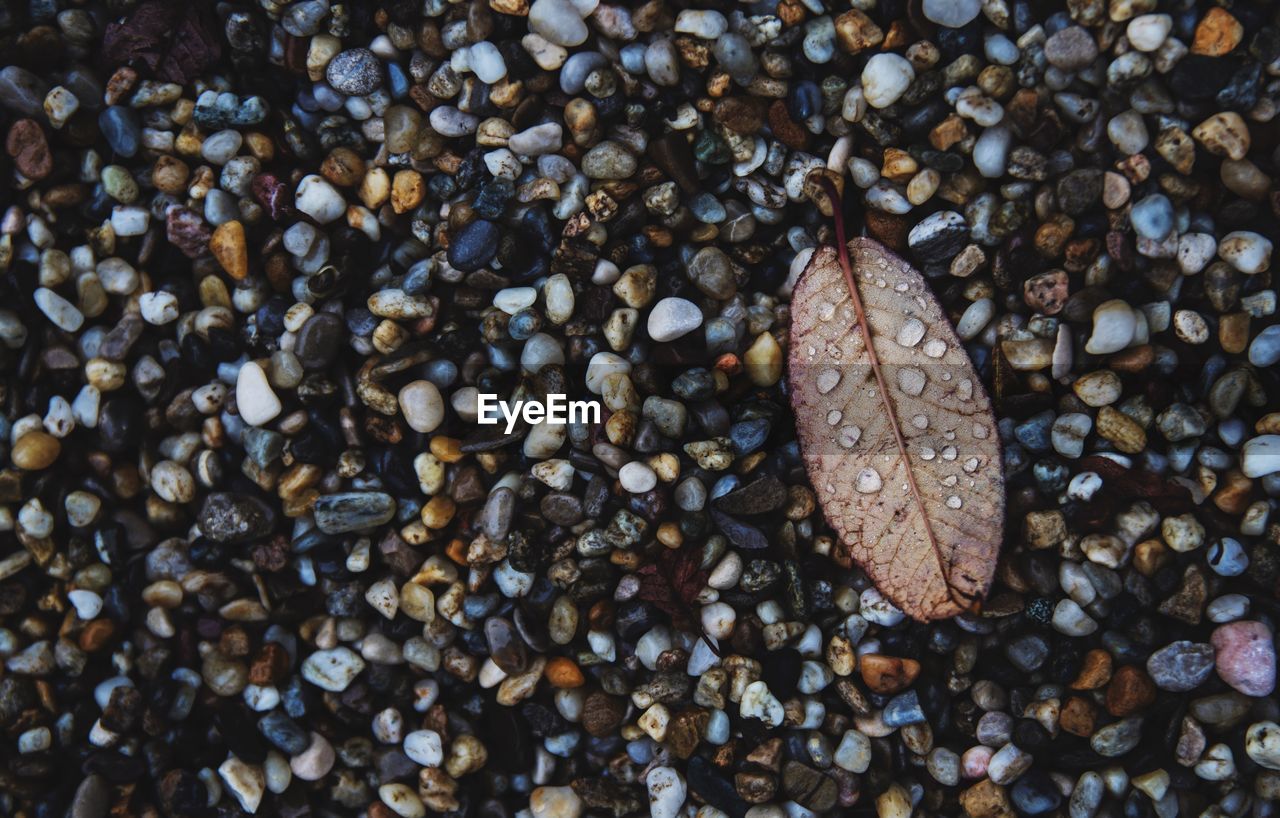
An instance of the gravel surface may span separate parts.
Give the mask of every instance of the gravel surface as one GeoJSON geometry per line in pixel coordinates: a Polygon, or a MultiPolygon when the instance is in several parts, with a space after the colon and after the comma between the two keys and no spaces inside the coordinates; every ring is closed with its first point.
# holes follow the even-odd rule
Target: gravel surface
{"type": "Polygon", "coordinates": [[[1280,726],[1274,634],[1280,578],[1280,339],[1272,259],[1280,201],[1280,24],[1274,4],[1241,0],[888,0],[600,4],[595,0],[231,3],[29,1],[0,4],[0,132],[5,133],[0,257],[0,814],[31,818],[310,816],[533,818],[809,818],[816,815],[1266,818],[1280,800],[1280,726]],[[994,400],[1004,452],[1009,532],[988,600],[950,622],[914,624],[875,589],[831,534],[799,457],[783,366],[795,278],[833,233],[821,176],[843,190],[847,228],[898,251],[927,277],[994,400]],[[511,400],[561,394],[602,404],[600,422],[478,424],[481,393],[511,400]]]}

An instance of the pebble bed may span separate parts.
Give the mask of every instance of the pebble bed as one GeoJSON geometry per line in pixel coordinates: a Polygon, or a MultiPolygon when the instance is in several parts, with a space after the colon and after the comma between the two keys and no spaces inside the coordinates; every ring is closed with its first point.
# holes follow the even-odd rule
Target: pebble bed
{"type": "Polygon", "coordinates": [[[1279,205],[1280,23],[1272,3],[1181,0],[904,0],[599,3],[595,0],[190,3],[25,1],[0,5],[0,122],[5,201],[0,221],[0,813],[12,816],[367,816],[808,818],[816,815],[1272,817],[1280,794],[1280,704],[1273,695],[1280,572],[1280,338],[1272,260],[1279,205]],[[912,623],[881,595],[834,542],[800,461],[783,371],[791,287],[818,245],[832,240],[823,176],[843,190],[848,227],[899,251],[928,277],[994,398],[1004,450],[1009,532],[987,603],[949,622],[912,623]],[[479,393],[517,398],[559,393],[603,403],[601,423],[477,425],[479,393]]]}

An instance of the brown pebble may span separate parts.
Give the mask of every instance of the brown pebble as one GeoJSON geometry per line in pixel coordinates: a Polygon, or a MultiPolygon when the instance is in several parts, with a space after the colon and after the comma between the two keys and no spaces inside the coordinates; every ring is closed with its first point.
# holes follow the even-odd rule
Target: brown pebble
{"type": "Polygon", "coordinates": [[[884,32],[873,20],[860,10],[851,9],[836,17],[835,24],[837,41],[842,49],[852,54],[880,45],[884,40],[884,32]]]}
{"type": "Polygon", "coordinates": [[[907,238],[911,225],[904,217],[872,209],[867,209],[864,214],[865,224],[868,234],[896,252],[903,253],[907,251],[907,238]]]}
{"type": "Polygon", "coordinates": [[[773,776],[762,773],[743,772],[735,775],[735,787],[739,796],[748,803],[761,804],[772,800],[777,790],[777,782],[773,776]]]}
{"type": "Polygon", "coordinates": [[[912,684],[919,674],[921,667],[917,660],[876,654],[868,654],[860,657],[859,670],[865,683],[874,692],[884,694],[897,693],[912,684]]]}
{"type": "Polygon", "coordinates": [[[236,280],[243,280],[248,275],[248,249],[243,225],[238,221],[233,220],[218,226],[214,231],[209,244],[210,251],[229,275],[236,280]]]}
{"type": "Polygon", "coordinates": [[[987,778],[963,791],[958,798],[968,818],[1015,818],[1016,814],[1012,808],[1006,789],[987,778]]]}
{"type": "Polygon", "coordinates": [[[1116,670],[1107,688],[1106,695],[1106,708],[1112,716],[1121,717],[1127,716],[1146,708],[1154,702],[1156,697],[1156,689],[1154,684],[1144,671],[1136,665],[1127,665],[1116,670]]]}
{"type": "Polygon", "coordinates": [[[770,127],[777,139],[789,147],[798,150],[803,150],[808,145],[809,133],[803,126],[792,119],[783,100],[777,99],[770,105],[768,112],[768,119],[770,127]]]}
{"type": "Polygon", "coordinates": [[[716,103],[713,113],[715,120],[726,128],[741,134],[753,134],[763,125],[765,114],[765,107],[762,100],[747,96],[733,96],[723,98],[716,103]]]}
{"type": "Polygon", "coordinates": [[[1215,6],[1209,9],[1196,28],[1190,51],[1194,54],[1215,57],[1223,56],[1236,48],[1244,37],[1244,27],[1236,18],[1223,8],[1215,6]]]}
{"type": "Polygon", "coordinates": [[[86,624],[79,636],[78,643],[80,649],[88,653],[93,653],[105,648],[114,635],[116,625],[108,618],[98,618],[86,624]]]}
{"type": "Polygon", "coordinates": [[[263,644],[252,661],[249,670],[249,682],[255,685],[266,687],[285,681],[288,677],[290,661],[287,651],[277,642],[271,641],[263,644]]]}
{"type": "Polygon", "coordinates": [[[1071,734],[1083,737],[1090,737],[1094,731],[1096,722],[1096,708],[1086,699],[1079,696],[1073,696],[1067,700],[1060,713],[1059,725],[1062,730],[1071,734]]]}
{"type": "Polygon", "coordinates": [[[1085,656],[1081,669],[1070,686],[1072,690],[1096,690],[1107,684],[1111,677],[1112,659],[1110,654],[1104,649],[1096,648],[1089,651],[1085,656]]]}
{"type": "Polygon", "coordinates": [[[596,691],[587,696],[583,704],[582,721],[583,728],[593,737],[602,738],[610,735],[621,724],[626,712],[626,701],[600,691],[596,691]]]}
{"type": "Polygon", "coordinates": [[[1063,270],[1055,269],[1031,277],[1024,282],[1024,300],[1028,307],[1046,315],[1054,315],[1061,311],[1069,296],[1069,282],[1067,274],[1063,270]]]}
{"type": "Polygon", "coordinates": [[[354,186],[364,178],[366,169],[366,164],[363,158],[355,151],[346,147],[339,147],[331,151],[321,164],[320,171],[324,178],[336,185],[344,187],[354,186]]]}
{"type": "Polygon", "coordinates": [[[21,469],[29,471],[45,469],[52,465],[60,455],[61,445],[59,440],[45,431],[30,431],[21,437],[13,446],[10,457],[14,465],[21,469]]]}
{"type": "Polygon", "coordinates": [[[52,158],[46,138],[40,125],[34,119],[20,119],[11,126],[6,139],[6,150],[9,156],[13,158],[17,170],[24,176],[32,180],[41,180],[52,171],[52,158]]]}
{"type": "Polygon", "coordinates": [[[1217,508],[1225,513],[1235,515],[1243,514],[1252,501],[1252,495],[1253,481],[1237,469],[1230,469],[1222,475],[1217,489],[1212,496],[1212,502],[1217,508]]]}

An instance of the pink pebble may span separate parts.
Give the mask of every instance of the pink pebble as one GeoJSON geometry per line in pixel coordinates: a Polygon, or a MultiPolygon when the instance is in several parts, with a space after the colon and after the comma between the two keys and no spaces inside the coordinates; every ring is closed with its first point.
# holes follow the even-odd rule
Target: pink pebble
{"type": "Polygon", "coordinates": [[[962,773],[964,777],[972,779],[982,778],[986,775],[989,762],[994,753],[992,749],[983,745],[977,745],[965,751],[961,757],[962,773]]]}
{"type": "Polygon", "coordinates": [[[1216,652],[1216,667],[1218,675],[1229,685],[1245,695],[1257,697],[1268,696],[1274,691],[1276,684],[1276,653],[1273,635],[1265,625],[1256,621],[1237,621],[1220,626],[1212,634],[1211,643],[1216,652]]]}

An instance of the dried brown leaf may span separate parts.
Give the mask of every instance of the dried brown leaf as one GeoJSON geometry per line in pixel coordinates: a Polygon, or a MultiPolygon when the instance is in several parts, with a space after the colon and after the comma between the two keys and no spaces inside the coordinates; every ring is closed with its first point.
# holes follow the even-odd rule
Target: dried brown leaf
{"type": "Polygon", "coordinates": [[[943,309],[918,271],[874,240],[858,238],[847,244],[852,263],[828,246],[817,251],[793,292],[788,378],[799,440],[812,484],[827,519],[853,557],[888,598],[913,619],[928,621],[954,616],[972,608],[989,590],[1002,540],[1004,501],[1002,461],[995,419],[984,388],[943,309]]]}
{"type": "Polygon", "coordinates": [[[1145,500],[1163,514],[1174,514],[1186,509],[1193,501],[1190,491],[1184,486],[1174,482],[1161,475],[1149,471],[1128,468],[1107,457],[1094,455],[1081,460],[1079,466],[1082,471],[1096,472],[1104,481],[1104,493],[1108,499],[1145,500]]]}
{"type": "Polygon", "coordinates": [[[650,603],[668,615],[676,629],[687,630],[694,628],[698,618],[694,615],[693,605],[697,596],[705,585],[706,573],[699,568],[701,554],[695,549],[683,549],[675,550],[663,549],[656,561],[643,566],[636,572],[640,578],[639,598],[650,603]]]}
{"type": "Polygon", "coordinates": [[[130,65],[148,69],[159,79],[180,84],[187,84],[216,62],[221,54],[220,43],[207,8],[199,4],[166,3],[159,0],[150,0],[139,5],[125,20],[109,24],[104,33],[100,56],[108,66],[130,65]]]}

